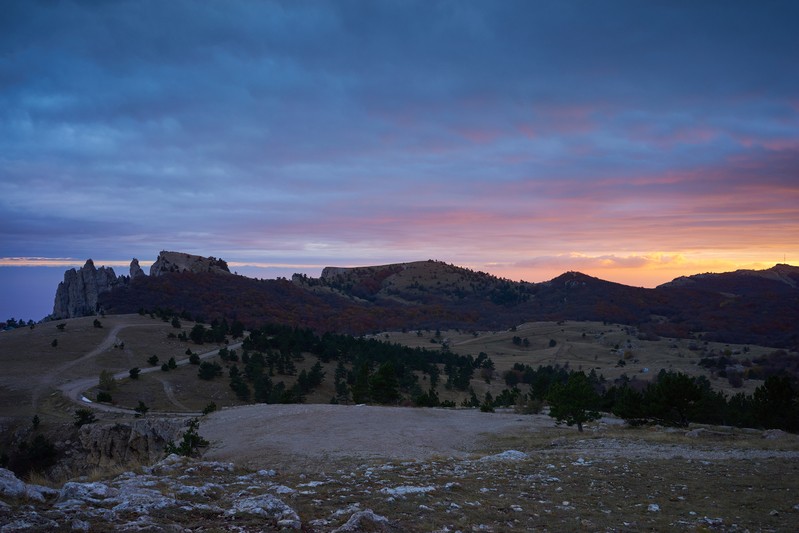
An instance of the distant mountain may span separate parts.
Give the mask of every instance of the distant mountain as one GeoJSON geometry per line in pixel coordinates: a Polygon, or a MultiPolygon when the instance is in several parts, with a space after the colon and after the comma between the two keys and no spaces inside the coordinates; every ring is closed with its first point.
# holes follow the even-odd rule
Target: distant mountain
{"type": "Polygon", "coordinates": [[[132,283],[118,283],[98,295],[97,308],[111,314],[161,309],[210,321],[216,319],[238,320],[248,325],[272,322],[311,328],[320,332],[330,331],[359,334],[391,329],[417,329],[456,328],[470,330],[504,329],[528,320],[596,320],[637,326],[642,335],[684,337],[699,334],[706,340],[757,344],[795,349],[799,346],[799,268],[781,264],[767,270],[698,275],[679,278],[651,290],[609,282],[577,272],[567,272],[545,283],[517,282],[434,260],[352,268],[327,267],[318,279],[295,273],[291,280],[257,280],[229,273],[222,259],[206,258],[198,264],[194,258],[183,263],[202,265],[192,269],[158,269],[159,276],[138,274],[132,283]]]}

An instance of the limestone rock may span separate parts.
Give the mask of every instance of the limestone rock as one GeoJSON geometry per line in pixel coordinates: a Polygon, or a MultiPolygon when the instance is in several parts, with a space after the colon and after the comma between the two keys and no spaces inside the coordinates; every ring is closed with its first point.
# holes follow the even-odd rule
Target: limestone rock
{"type": "Polygon", "coordinates": [[[17,478],[13,472],[4,468],[0,468],[0,497],[12,499],[27,499],[32,501],[43,502],[48,498],[57,496],[58,491],[42,486],[34,484],[28,484],[17,478]]]}
{"type": "Polygon", "coordinates": [[[390,523],[386,517],[375,513],[370,509],[355,512],[345,524],[333,531],[333,533],[338,533],[364,531],[386,531],[390,523]]]}
{"type": "Polygon", "coordinates": [[[139,278],[146,276],[145,272],[141,269],[137,258],[133,258],[130,265],[130,281],[134,281],[139,278]]]}
{"type": "Polygon", "coordinates": [[[506,461],[519,461],[524,460],[529,458],[528,454],[520,451],[514,450],[508,450],[498,454],[482,457],[479,461],[483,462],[506,461]]]}
{"type": "Polygon", "coordinates": [[[25,494],[26,488],[26,484],[15,476],[13,472],[4,468],[0,468],[0,496],[15,499],[22,498],[25,494]]]}
{"type": "Polygon", "coordinates": [[[63,282],[59,283],[56,293],[52,317],[56,319],[70,318],[93,315],[99,312],[98,298],[100,294],[107,292],[119,284],[127,282],[127,278],[118,278],[111,267],[104,267],[96,268],[92,260],[88,259],[80,270],[70,269],[65,272],[63,282]]]}
{"type": "Polygon", "coordinates": [[[86,453],[85,463],[102,467],[136,461],[148,463],[160,458],[167,443],[177,440],[179,434],[185,427],[186,421],[177,419],[147,418],[133,421],[128,423],[106,424],[92,424],[84,425],[80,431],[80,441],[86,453]]]}
{"type": "Polygon", "coordinates": [[[228,266],[224,260],[213,257],[205,257],[177,252],[165,251],[161,251],[158,257],[150,269],[150,276],[158,276],[172,272],[192,272],[197,273],[210,272],[218,274],[230,274],[228,266]]]}

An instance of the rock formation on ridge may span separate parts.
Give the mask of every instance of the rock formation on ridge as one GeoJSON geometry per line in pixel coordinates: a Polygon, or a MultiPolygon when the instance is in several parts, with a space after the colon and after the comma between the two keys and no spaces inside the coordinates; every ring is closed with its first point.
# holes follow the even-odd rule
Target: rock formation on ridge
{"type": "Polygon", "coordinates": [[[230,274],[227,264],[224,260],[213,257],[205,257],[177,252],[165,251],[161,251],[158,257],[150,269],[150,276],[158,276],[172,272],[186,272],[186,271],[198,273],[205,272],[211,272],[221,274],[230,274]]]}
{"type": "Polygon", "coordinates": [[[139,265],[138,259],[133,258],[130,265],[130,280],[133,281],[141,277],[145,277],[146,275],[139,265]]]}
{"type": "MultiPolygon", "coordinates": [[[[64,279],[57,288],[51,319],[65,319],[93,315],[102,311],[99,304],[99,296],[116,288],[147,277],[139,264],[138,259],[133,258],[130,264],[130,276],[117,276],[112,268],[101,266],[98,270],[91,258],[78,270],[70,269],[65,272],[64,279]]],[[[201,273],[230,274],[227,264],[224,260],[213,257],[205,257],[177,252],[161,251],[150,269],[150,276],[160,276],[166,273],[194,272],[201,273]]]]}
{"type": "Polygon", "coordinates": [[[98,270],[89,258],[80,270],[70,269],[65,272],[63,282],[59,283],[56,293],[52,317],[58,319],[86,316],[95,314],[100,311],[98,304],[99,295],[110,290],[121,283],[127,283],[127,277],[117,277],[112,268],[102,266],[98,270]]]}

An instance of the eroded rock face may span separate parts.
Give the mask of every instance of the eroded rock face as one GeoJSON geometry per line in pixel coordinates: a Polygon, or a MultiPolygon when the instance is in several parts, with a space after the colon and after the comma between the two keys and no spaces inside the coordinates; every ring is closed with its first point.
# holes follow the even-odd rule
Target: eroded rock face
{"type": "Polygon", "coordinates": [[[133,462],[146,463],[153,462],[163,455],[163,450],[167,443],[178,440],[179,433],[185,429],[186,421],[179,419],[146,418],[130,422],[110,425],[104,424],[94,424],[84,425],[81,429],[79,438],[86,453],[85,463],[102,467],[133,462]]]}
{"type": "Polygon", "coordinates": [[[119,284],[128,282],[126,277],[118,278],[111,267],[104,267],[96,268],[92,260],[88,259],[84,265],[79,270],[71,269],[65,272],[63,282],[59,283],[56,293],[52,317],[56,319],[62,319],[93,315],[99,313],[98,299],[99,295],[110,290],[119,284]]]}
{"type": "Polygon", "coordinates": [[[139,278],[146,277],[145,273],[140,267],[138,259],[133,258],[130,265],[130,281],[134,281],[139,278]]]}
{"type": "Polygon", "coordinates": [[[220,274],[230,274],[228,266],[224,260],[213,257],[205,257],[177,252],[165,251],[161,251],[157,259],[150,268],[150,276],[158,276],[172,272],[193,272],[197,273],[210,272],[220,274]]]}

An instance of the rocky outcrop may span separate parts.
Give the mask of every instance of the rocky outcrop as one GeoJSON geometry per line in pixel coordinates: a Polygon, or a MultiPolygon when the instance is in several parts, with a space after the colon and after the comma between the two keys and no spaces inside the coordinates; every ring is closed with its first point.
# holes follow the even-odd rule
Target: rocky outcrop
{"type": "Polygon", "coordinates": [[[98,304],[98,298],[100,294],[107,292],[118,285],[127,282],[127,277],[118,278],[111,267],[104,267],[96,268],[92,260],[88,259],[84,265],[79,270],[71,269],[65,272],[63,282],[59,283],[56,293],[52,318],[57,319],[70,318],[93,315],[101,311],[98,304]]]}
{"type": "Polygon", "coordinates": [[[186,421],[181,419],[147,418],[124,423],[110,424],[90,424],[82,426],[79,437],[82,446],[86,453],[85,464],[102,467],[133,462],[150,463],[162,456],[166,444],[175,441],[186,425],[186,421]]]}
{"type": "Polygon", "coordinates": [[[220,274],[230,274],[228,266],[224,260],[213,257],[205,257],[177,252],[165,251],[161,251],[157,259],[150,268],[150,276],[159,276],[167,273],[178,272],[192,272],[197,273],[210,272],[220,274]]]}
{"type": "Polygon", "coordinates": [[[195,529],[199,520],[203,525],[202,530],[229,530],[232,523],[257,523],[259,531],[300,530],[303,526],[297,511],[273,494],[276,485],[267,471],[238,476],[231,463],[201,462],[171,455],[150,467],[143,467],[139,472],[129,471],[103,481],[69,481],[59,490],[28,484],[18,479],[8,470],[0,469],[0,532],[33,531],[186,531],[195,529]]]}
{"type": "MultiPolygon", "coordinates": [[[[64,279],[57,288],[51,319],[63,319],[94,315],[101,312],[99,296],[117,287],[124,286],[147,277],[140,265],[138,259],[133,258],[130,264],[130,276],[117,276],[112,268],[103,266],[96,268],[92,259],[88,259],[82,268],[77,270],[73,268],[65,272],[64,279]]],[[[177,252],[162,251],[150,269],[150,276],[158,276],[173,272],[177,273],[184,272],[230,274],[228,266],[224,260],[213,257],[204,257],[177,252]]]]}
{"type": "Polygon", "coordinates": [[[27,484],[16,477],[13,472],[4,468],[0,468],[0,497],[7,499],[14,500],[26,499],[39,502],[43,502],[48,498],[54,497],[58,491],[42,486],[34,484],[27,484]]]}
{"type": "Polygon", "coordinates": [[[133,281],[137,280],[139,278],[146,277],[145,272],[141,268],[139,264],[138,259],[133,258],[130,265],[130,280],[133,281]]]}

